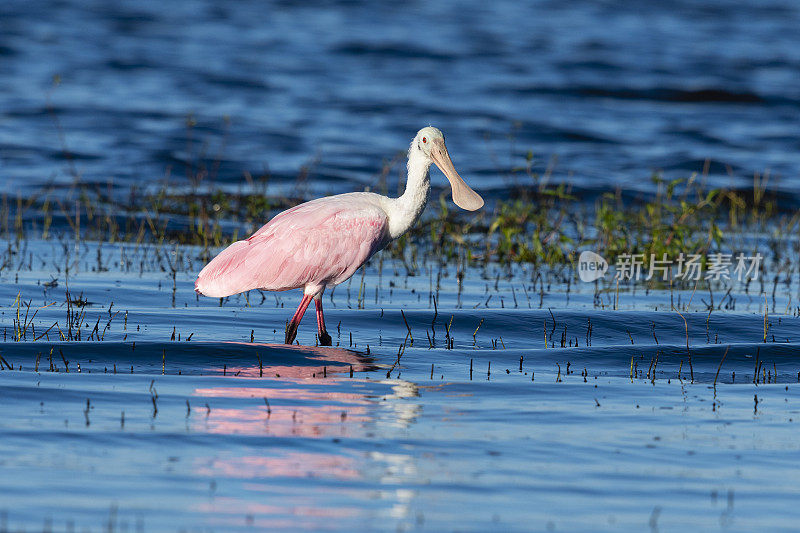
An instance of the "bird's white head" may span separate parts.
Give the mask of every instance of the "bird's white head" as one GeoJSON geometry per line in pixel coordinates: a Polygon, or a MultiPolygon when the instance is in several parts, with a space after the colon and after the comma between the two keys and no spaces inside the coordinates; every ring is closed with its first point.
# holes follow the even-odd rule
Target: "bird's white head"
{"type": "Polygon", "coordinates": [[[412,141],[411,150],[417,150],[426,158],[434,163],[444,173],[451,185],[452,195],[454,203],[463,209],[473,211],[481,208],[484,204],[482,197],[469,187],[456,171],[448,153],[444,140],[444,136],[438,128],[428,126],[420,130],[412,141]]]}

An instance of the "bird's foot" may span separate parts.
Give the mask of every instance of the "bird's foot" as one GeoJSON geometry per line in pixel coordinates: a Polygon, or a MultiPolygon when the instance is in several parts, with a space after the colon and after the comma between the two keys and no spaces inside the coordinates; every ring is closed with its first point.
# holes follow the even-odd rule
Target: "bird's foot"
{"type": "Polygon", "coordinates": [[[320,333],[319,332],[318,338],[319,336],[319,342],[320,346],[331,346],[332,344],[332,340],[331,336],[326,332],[328,331],[324,331],[320,333]]]}

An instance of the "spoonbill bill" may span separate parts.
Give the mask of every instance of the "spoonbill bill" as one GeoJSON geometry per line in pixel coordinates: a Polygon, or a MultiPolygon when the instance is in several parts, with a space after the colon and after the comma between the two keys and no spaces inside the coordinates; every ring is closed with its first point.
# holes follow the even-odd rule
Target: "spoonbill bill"
{"type": "Polygon", "coordinates": [[[484,200],[465,183],[456,171],[447,150],[442,132],[435,127],[425,127],[416,134],[408,149],[407,181],[404,193],[396,199],[369,192],[353,192],[320,198],[303,203],[278,214],[247,239],[235,242],[221,252],[201,270],[195,284],[196,293],[211,297],[224,297],[254,289],[279,291],[304,288],[302,300],[286,329],[285,343],[294,343],[300,321],[313,298],[316,308],[319,344],[331,346],[331,338],[325,327],[321,297],[326,289],[348,280],[371,256],[408,231],[421,216],[430,194],[430,165],[434,162],[449,180],[454,203],[465,210],[474,211],[483,206],[484,200]]]}

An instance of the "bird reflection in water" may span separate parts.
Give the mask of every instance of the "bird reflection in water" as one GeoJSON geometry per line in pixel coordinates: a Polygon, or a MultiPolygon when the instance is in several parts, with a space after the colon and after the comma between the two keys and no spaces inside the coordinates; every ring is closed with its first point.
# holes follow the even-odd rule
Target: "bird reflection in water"
{"type": "Polygon", "coordinates": [[[379,369],[373,358],[355,351],[338,348],[292,346],[245,343],[229,343],[236,346],[237,359],[241,361],[240,351],[243,346],[261,354],[257,357],[247,356],[255,364],[215,366],[204,371],[234,378],[223,385],[195,389],[194,396],[207,399],[211,408],[192,417],[195,430],[223,434],[322,437],[350,436],[361,431],[373,420],[376,403],[381,406],[381,423],[406,425],[412,422],[418,407],[415,403],[385,401],[418,396],[415,384],[400,380],[375,381],[358,377],[379,369]],[[235,399],[253,399],[243,404],[235,399]],[[354,377],[350,378],[351,367],[354,377]]]}
{"type": "Polygon", "coordinates": [[[245,436],[245,440],[232,440],[230,445],[207,456],[195,458],[194,473],[205,478],[226,479],[240,487],[239,496],[216,497],[200,505],[197,510],[208,515],[218,525],[234,523],[244,514],[251,516],[255,525],[274,526],[288,519],[285,526],[303,524],[313,529],[332,518],[356,518],[366,512],[357,500],[367,496],[359,491],[367,490],[376,508],[395,518],[410,517],[416,492],[397,484],[412,481],[417,474],[416,457],[396,449],[379,451],[366,444],[374,434],[387,434],[386,428],[395,427],[402,431],[416,420],[421,407],[412,399],[418,396],[418,386],[405,380],[367,380],[363,373],[378,369],[372,358],[345,349],[295,347],[259,345],[263,365],[229,366],[223,384],[194,390],[193,405],[208,403],[209,409],[193,409],[190,424],[194,430],[211,434],[245,436]],[[331,485],[308,483],[311,478],[337,480],[342,492],[336,507],[317,503],[330,496],[331,485]],[[303,479],[302,498],[297,495],[297,479],[303,479]],[[354,378],[348,377],[351,364],[354,370],[354,378]]]}
{"type": "Polygon", "coordinates": [[[351,368],[354,373],[372,372],[378,369],[372,357],[357,351],[340,348],[322,347],[312,347],[296,345],[281,345],[258,343],[226,342],[222,345],[231,345],[238,358],[243,348],[247,350],[247,363],[242,365],[231,364],[204,369],[208,372],[241,377],[256,377],[305,380],[309,378],[324,378],[331,374],[349,373],[351,368]]]}

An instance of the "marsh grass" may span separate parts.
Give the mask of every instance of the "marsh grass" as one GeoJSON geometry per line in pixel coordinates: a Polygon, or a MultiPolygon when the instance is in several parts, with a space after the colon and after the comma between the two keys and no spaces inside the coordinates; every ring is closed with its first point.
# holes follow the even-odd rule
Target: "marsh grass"
{"type": "MultiPolygon", "coordinates": [[[[401,261],[409,275],[417,275],[421,262],[456,262],[461,270],[467,266],[525,264],[566,278],[574,275],[572,269],[579,252],[588,248],[610,259],[621,254],[643,254],[645,268],[653,258],[676,257],[679,253],[704,255],[711,251],[767,251],[784,272],[800,259],[800,248],[793,236],[800,218],[779,204],[768,173],[754,175],[752,189],[715,189],[706,187],[708,166],[684,179],[668,180],[658,174],[651,175],[653,194],[633,196],[620,189],[590,196],[574,187],[569,177],[554,180],[557,159],[550,160],[542,174],[535,172],[533,152],[528,152],[519,163],[513,161],[497,171],[508,176],[509,188],[501,194],[489,194],[486,208],[474,214],[450,208],[449,191],[435,189],[432,204],[416,227],[388,247],[389,256],[401,261]]],[[[299,169],[293,194],[272,194],[269,172],[256,176],[245,172],[237,189],[216,182],[224,144],[215,160],[200,152],[186,166],[186,177],[174,178],[168,173],[159,183],[122,189],[110,183],[105,186],[84,182],[77,168],[70,166],[73,183],[68,187],[51,185],[30,194],[0,198],[0,235],[8,240],[9,252],[0,270],[10,267],[12,241],[19,250],[27,238],[53,239],[77,244],[81,242],[153,244],[158,248],[191,245],[200,247],[199,260],[208,260],[218,249],[249,234],[279,212],[308,199],[306,183],[314,171],[315,160],[299,169]]],[[[374,179],[376,191],[387,193],[389,176],[399,175],[398,190],[402,189],[403,158],[401,154],[386,162],[374,179]]],[[[192,121],[187,120],[187,139],[192,137],[192,121]]],[[[175,276],[175,266],[164,267],[175,276]]]]}
{"type": "MultiPolygon", "coordinates": [[[[431,253],[449,259],[464,253],[469,262],[528,263],[558,266],[573,261],[578,250],[590,248],[610,257],[622,253],[643,253],[647,262],[652,254],[674,256],[680,253],[703,253],[713,249],[740,247],[746,238],[762,232],[773,242],[797,228],[798,217],[779,210],[776,200],[770,197],[762,180],[756,180],[752,191],[705,189],[695,177],[668,181],[655,174],[652,179],[656,193],[652,198],[624,198],[620,190],[605,193],[589,205],[572,192],[568,183],[512,189],[510,198],[498,199],[476,215],[451,210],[446,191],[439,192],[423,220],[391,248],[394,258],[431,253]]],[[[165,181],[155,191],[132,187],[125,195],[82,184],[68,190],[44,189],[24,198],[3,196],[0,211],[0,231],[5,239],[18,241],[30,237],[48,238],[59,233],[75,240],[194,245],[216,249],[255,230],[273,215],[307,199],[298,197],[269,195],[267,179],[249,180],[246,188],[232,192],[213,187],[189,190],[165,181]]]]}

